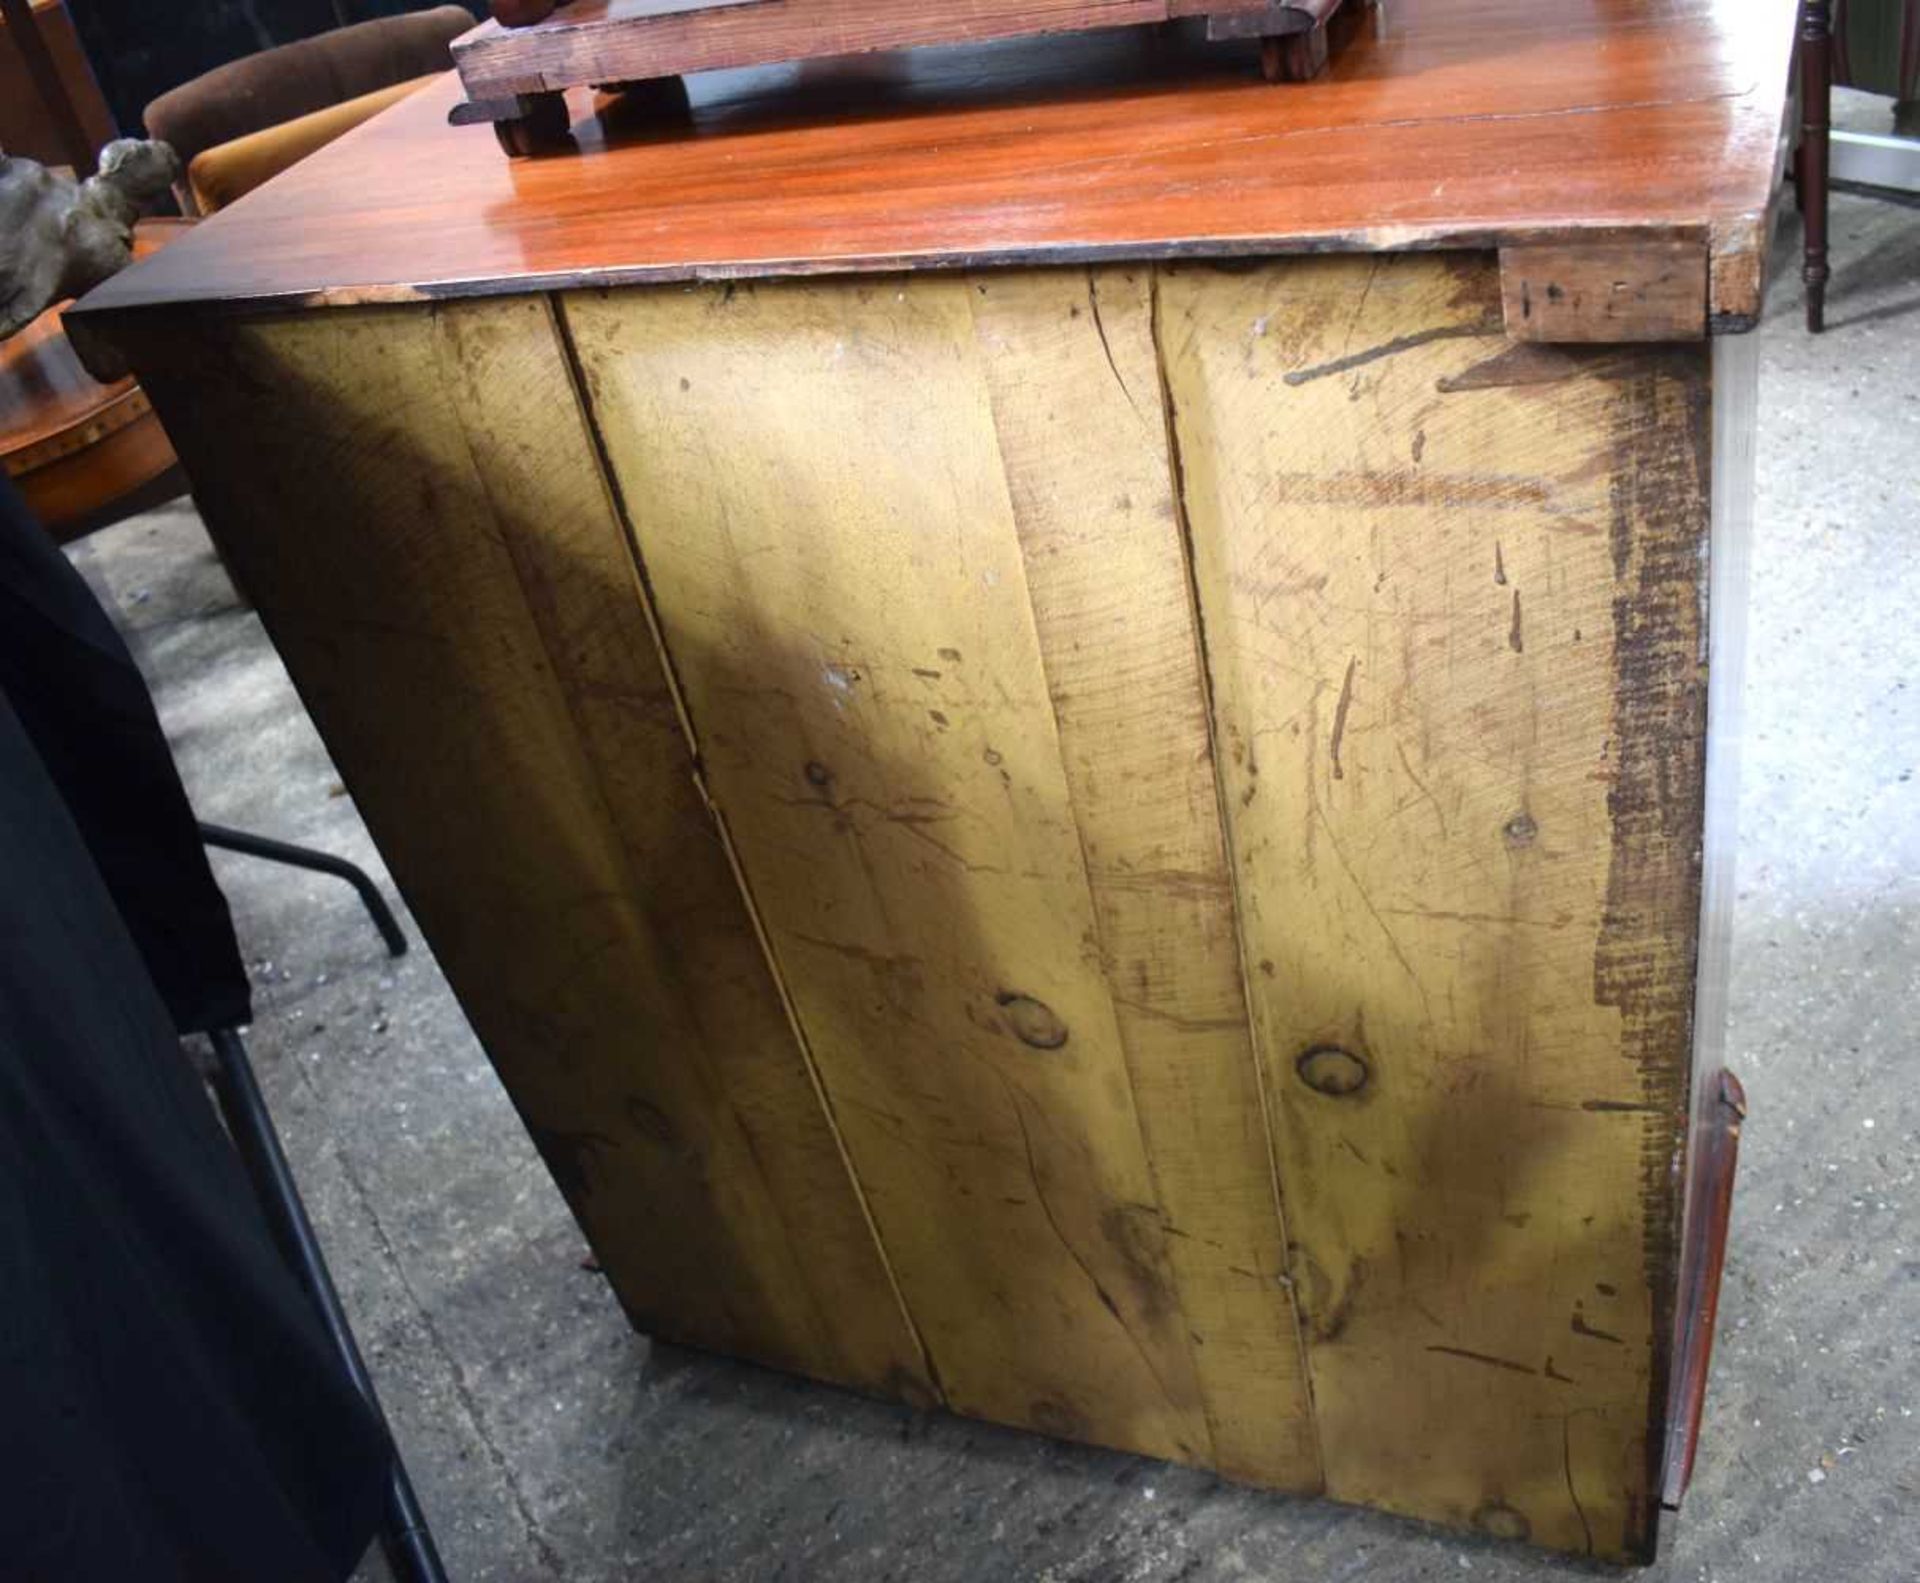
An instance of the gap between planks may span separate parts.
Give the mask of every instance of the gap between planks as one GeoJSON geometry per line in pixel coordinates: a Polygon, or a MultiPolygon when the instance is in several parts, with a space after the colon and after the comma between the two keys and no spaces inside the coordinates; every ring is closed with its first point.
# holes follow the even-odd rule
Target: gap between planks
{"type": "Polygon", "coordinates": [[[890,1255],[849,1152],[839,1119],[827,1092],[779,960],[725,817],[708,794],[698,734],[675,662],[667,644],[629,510],[587,392],[586,378],[562,296],[550,293],[542,296],[567,371],[570,390],[593,453],[596,470],[621,534],[638,604],[642,610],[686,741],[697,792],[713,820],[717,835],[835,1148],[887,1280],[890,1291],[940,1405],[945,1406],[947,1394],[928,1345],[907,1302],[890,1255]]]}

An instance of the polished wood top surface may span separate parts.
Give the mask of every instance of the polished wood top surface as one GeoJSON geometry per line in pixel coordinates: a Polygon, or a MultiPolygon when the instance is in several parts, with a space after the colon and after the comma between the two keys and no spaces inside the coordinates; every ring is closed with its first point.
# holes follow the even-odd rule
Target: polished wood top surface
{"type": "MultiPolygon", "coordinates": [[[[17,334],[0,343],[0,456],[13,476],[83,448],[102,432],[148,410],[131,376],[100,382],[86,370],[63,331],[61,315],[66,303],[51,306],[17,334]]],[[[134,241],[135,260],[149,258],[192,230],[193,221],[146,219],[139,222],[134,241]]]]}
{"type": "Polygon", "coordinates": [[[1711,245],[1716,320],[1736,328],[1756,313],[1793,36],[1794,0],[1387,0],[1315,83],[1270,85],[1259,78],[1253,44],[1208,43],[1186,25],[857,57],[691,79],[692,120],[624,133],[603,127],[577,103],[578,152],[509,162],[486,128],[444,125],[459,90],[450,76],[335,142],[87,298],[80,314],[163,304],[348,304],[595,284],[943,266],[1496,245],[1515,242],[1692,238],[1711,245]]]}
{"type": "Polygon", "coordinates": [[[59,308],[49,308],[15,336],[0,344],[0,454],[10,475],[40,463],[62,440],[96,418],[116,400],[135,388],[131,377],[103,385],[91,377],[79,361],[61,328],[59,308]]]}

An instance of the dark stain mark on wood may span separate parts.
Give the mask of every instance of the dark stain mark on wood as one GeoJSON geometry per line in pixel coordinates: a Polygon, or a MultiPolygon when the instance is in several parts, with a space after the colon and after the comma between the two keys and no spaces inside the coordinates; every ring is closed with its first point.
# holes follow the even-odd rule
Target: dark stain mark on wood
{"type": "Polygon", "coordinates": [[[1618,1335],[1598,1328],[1588,1323],[1580,1306],[1577,1303],[1570,1322],[1570,1329],[1574,1334],[1616,1345],[1625,1345],[1624,1339],[1618,1335]]]}
{"type": "Polygon", "coordinates": [[[1659,1113],[1661,1107],[1641,1102],[1597,1099],[1584,1100],[1579,1107],[1584,1111],[1598,1113],[1659,1113]]]}
{"type": "Polygon", "coordinates": [[[1336,1293],[1333,1282],[1317,1259],[1298,1244],[1289,1246],[1289,1274],[1300,1314],[1307,1323],[1311,1341],[1324,1344],[1336,1341],[1346,1328],[1354,1295],[1365,1279],[1367,1268],[1365,1259],[1353,1259],[1344,1287],[1336,1293]]]}
{"type": "Polygon", "coordinates": [[[1494,581],[1497,586],[1507,586],[1508,579],[1504,564],[1502,548],[1500,541],[1496,540],[1494,544],[1494,581]]]}
{"type": "Polygon", "coordinates": [[[1512,611],[1508,639],[1509,645],[1513,652],[1520,653],[1524,651],[1521,596],[1520,589],[1514,588],[1512,595],[1512,611]]]}
{"type": "Polygon", "coordinates": [[[1056,1399],[1040,1399],[1029,1403],[1030,1423],[1045,1434],[1065,1439],[1083,1440],[1092,1438],[1092,1426],[1087,1417],[1077,1409],[1056,1399]]]}
{"type": "Polygon", "coordinates": [[[1455,375],[1441,377],[1434,385],[1438,394],[1556,384],[1578,376],[1612,378],[1639,366],[1635,350],[1609,346],[1572,346],[1530,341],[1511,344],[1492,356],[1455,375]]]}
{"type": "Polygon", "coordinates": [[[1529,1366],[1511,1360],[1458,1347],[1438,1344],[1430,1344],[1424,1349],[1428,1352],[1456,1357],[1528,1376],[1537,1376],[1539,1371],[1529,1366]]]}
{"type": "Polygon", "coordinates": [[[587,1198],[590,1184],[590,1164],[597,1151],[617,1151],[617,1141],[606,1134],[587,1130],[567,1130],[538,1126],[530,1123],[528,1129],[552,1176],[569,1203],[577,1205],[587,1198]]]}
{"type": "MultiPolygon", "coordinates": [[[[1645,1285],[1653,1327],[1646,1411],[1645,1475],[1632,1492],[1659,1491],[1665,1462],[1665,1413],[1671,1390],[1673,1326],[1678,1287],[1680,1195],[1672,1190],[1675,1141],[1687,1126],[1695,955],[1699,913],[1705,702],[1702,668],[1701,552],[1708,530],[1707,482],[1701,458],[1711,432],[1708,360],[1698,347],[1640,348],[1612,387],[1609,548],[1616,584],[1612,610],[1614,697],[1609,739],[1617,752],[1607,796],[1611,843],[1606,896],[1594,964],[1594,1000],[1621,1013],[1621,1055],[1636,1074],[1644,1113],[1640,1147],[1641,1266],[1635,1286],[1645,1285]]],[[[1621,1548],[1650,1554],[1654,1503],[1644,1503],[1621,1548]]],[[[1574,1333],[1616,1342],[1575,1314],[1574,1333]]]]}
{"type": "Polygon", "coordinates": [[[1438,326],[1394,338],[1384,343],[1327,362],[1283,374],[1284,383],[1290,387],[1298,387],[1322,378],[1338,375],[1434,342],[1452,339],[1479,338],[1503,334],[1504,328],[1501,319],[1493,318],[1477,323],[1438,326]]]}
{"type": "Polygon", "coordinates": [[[1550,1354],[1545,1361],[1543,1373],[1546,1378],[1562,1383],[1572,1384],[1576,1383],[1572,1378],[1558,1371],[1550,1354]]]}
{"type": "Polygon", "coordinates": [[[1352,700],[1357,661],[1357,655],[1350,658],[1337,704],[1332,729],[1330,749],[1332,779],[1343,780],[1344,774],[1341,759],[1341,748],[1352,700]]]}
{"type": "Polygon", "coordinates": [[[649,1139],[664,1146],[676,1146],[680,1141],[679,1130],[668,1115],[657,1106],[639,1096],[629,1096],[625,1105],[627,1117],[636,1130],[649,1139]]]}
{"type": "Polygon", "coordinates": [[[1156,1206],[1124,1203],[1111,1205],[1102,1211],[1100,1221],[1101,1233],[1115,1254],[1126,1277],[1138,1319],[1151,1328],[1162,1321],[1177,1317],[1178,1307],[1171,1270],[1166,1261],[1163,1224],[1156,1206]]]}

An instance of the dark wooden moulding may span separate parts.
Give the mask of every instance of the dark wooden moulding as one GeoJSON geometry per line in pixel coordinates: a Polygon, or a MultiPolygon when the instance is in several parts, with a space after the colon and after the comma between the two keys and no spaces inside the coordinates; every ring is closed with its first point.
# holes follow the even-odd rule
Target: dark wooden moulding
{"type": "Polygon", "coordinates": [[[1203,20],[1210,40],[1259,40],[1262,72],[1272,82],[1306,82],[1324,71],[1338,35],[1331,25],[1341,13],[1371,8],[1379,0],[1087,0],[1075,5],[1037,6],[1029,0],[994,0],[987,4],[898,4],[896,0],[492,0],[493,19],[454,42],[453,54],[466,96],[449,114],[454,125],[490,123],[509,156],[565,151],[571,144],[566,89],[592,86],[623,97],[623,116],[684,117],[688,104],[681,78],[686,72],[760,66],[827,56],[1073,31],[1203,20]]]}
{"type": "Polygon", "coordinates": [[[1674,1370],[1670,1398],[1661,1500],[1666,1510],[1678,1510],[1690,1483],[1701,1429],[1729,1231],[1741,1129],[1748,1110],[1743,1086],[1732,1072],[1723,1069],[1707,1080],[1711,1087],[1691,1169],[1690,1194],[1695,1205],[1683,1248],[1674,1370]]]}

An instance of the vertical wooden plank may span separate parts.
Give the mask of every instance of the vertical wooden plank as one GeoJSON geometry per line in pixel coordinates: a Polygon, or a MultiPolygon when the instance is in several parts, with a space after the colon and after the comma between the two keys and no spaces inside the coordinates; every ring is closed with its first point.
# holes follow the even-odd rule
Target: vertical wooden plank
{"type": "Polygon", "coordinates": [[[200,503],[271,633],[452,984],[635,1321],[650,1331],[862,1387],[927,1399],[926,1374],[692,773],[693,768],[546,300],[521,298],[444,307],[341,311],[247,324],[215,324],[135,348],[167,423],[201,488],[200,503]]]}
{"type": "Polygon", "coordinates": [[[1175,502],[1151,313],[1148,270],[1001,272],[972,280],[973,315],[1118,1025],[1169,1238],[1169,1254],[1220,1471],[1267,1486],[1314,1490],[1320,1483],[1257,1064],[1253,1051],[1187,570],[1175,502]]]}
{"type": "Polygon", "coordinates": [[[1328,1487],[1338,1497],[1616,1559],[1648,1555],[1672,1310],[1677,1147],[1684,1130],[1703,738],[1698,577],[1705,528],[1704,348],[1514,348],[1501,337],[1497,271],[1491,258],[1300,260],[1251,271],[1169,270],[1162,277],[1160,322],[1216,708],[1230,825],[1328,1487]]]}
{"type": "Polygon", "coordinates": [[[1211,1461],[1212,1447],[1116,1018],[965,282],[950,277],[570,295],[564,309],[690,710],[710,791],[737,848],[881,1235],[950,1404],[969,1414],[1186,1460],[1211,1461]]]}

